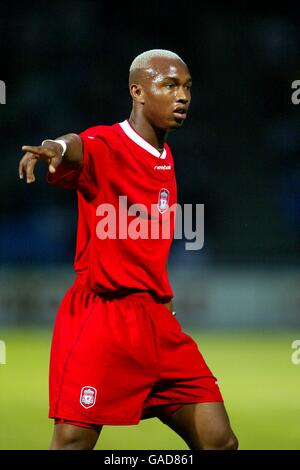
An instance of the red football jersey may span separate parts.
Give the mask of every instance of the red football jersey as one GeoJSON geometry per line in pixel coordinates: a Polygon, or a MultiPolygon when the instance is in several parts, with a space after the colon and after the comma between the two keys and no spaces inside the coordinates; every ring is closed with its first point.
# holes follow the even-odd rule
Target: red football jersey
{"type": "Polygon", "coordinates": [[[95,293],[105,293],[135,289],[150,291],[164,302],[171,300],[173,293],[167,276],[167,261],[174,234],[175,213],[177,200],[177,192],[173,158],[167,143],[161,153],[141,137],[127,121],[109,126],[94,126],[80,134],[84,150],[83,164],[77,168],[65,162],[58,167],[56,173],[47,175],[48,182],[68,189],[77,189],[78,199],[78,222],[76,252],[74,266],[78,282],[95,293]]]}

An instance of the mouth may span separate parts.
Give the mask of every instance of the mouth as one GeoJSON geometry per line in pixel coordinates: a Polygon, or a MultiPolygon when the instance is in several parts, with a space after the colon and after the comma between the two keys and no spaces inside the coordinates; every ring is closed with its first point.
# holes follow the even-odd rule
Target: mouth
{"type": "Polygon", "coordinates": [[[182,107],[177,107],[173,112],[174,117],[179,120],[183,120],[186,119],[187,113],[187,112],[186,108],[182,107]]]}

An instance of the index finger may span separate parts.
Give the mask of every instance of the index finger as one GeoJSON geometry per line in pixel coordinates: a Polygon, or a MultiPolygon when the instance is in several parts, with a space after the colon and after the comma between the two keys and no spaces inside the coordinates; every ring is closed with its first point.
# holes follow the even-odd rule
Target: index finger
{"type": "Polygon", "coordinates": [[[39,155],[44,156],[50,158],[52,158],[54,155],[53,151],[45,147],[39,146],[29,146],[25,145],[21,147],[24,152],[30,152],[39,155]]]}

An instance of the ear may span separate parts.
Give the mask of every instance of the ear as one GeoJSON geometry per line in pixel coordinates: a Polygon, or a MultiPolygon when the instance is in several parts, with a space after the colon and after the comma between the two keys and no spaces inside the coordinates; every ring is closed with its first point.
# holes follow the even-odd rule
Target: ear
{"type": "Polygon", "coordinates": [[[138,102],[142,104],[144,104],[144,93],[142,85],[132,83],[130,86],[130,93],[133,99],[138,102]]]}

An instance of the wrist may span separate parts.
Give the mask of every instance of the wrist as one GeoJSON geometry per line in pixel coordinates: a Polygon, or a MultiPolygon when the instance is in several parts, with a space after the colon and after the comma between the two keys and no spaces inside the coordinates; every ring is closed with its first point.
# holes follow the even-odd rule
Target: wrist
{"type": "Polygon", "coordinates": [[[41,145],[43,146],[45,142],[53,142],[59,144],[61,146],[62,150],[61,156],[64,156],[66,152],[67,148],[67,145],[65,141],[61,139],[54,140],[50,139],[45,139],[42,143],[41,145]]]}

